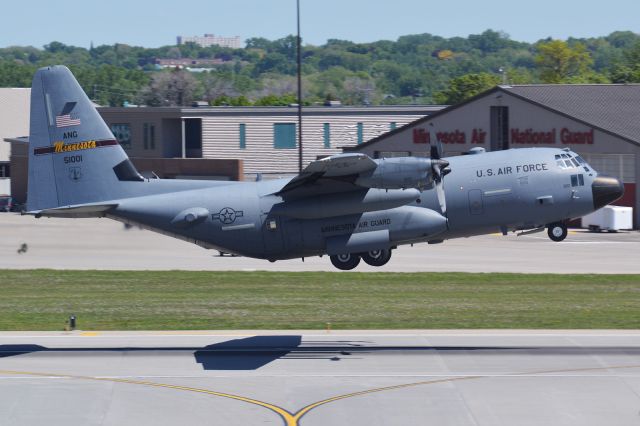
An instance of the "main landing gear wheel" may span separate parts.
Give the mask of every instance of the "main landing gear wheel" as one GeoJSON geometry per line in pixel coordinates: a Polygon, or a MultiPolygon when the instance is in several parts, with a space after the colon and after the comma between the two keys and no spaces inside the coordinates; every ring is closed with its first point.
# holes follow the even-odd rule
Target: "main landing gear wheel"
{"type": "Polygon", "coordinates": [[[563,241],[566,237],[568,233],[566,224],[559,222],[548,225],[548,235],[551,240],[557,242],[563,241]]]}
{"type": "Polygon", "coordinates": [[[359,255],[355,254],[342,254],[338,255],[334,255],[330,256],[331,263],[337,268],[341,270],[351,270],[355,268],[359,264],[361,259],[359,255]]]}
{"type": "Polygon", "coordinates": [[[365,253],[361,253],[360,255],[363,261],[369,265],[373,266],[378,267],[385,265],[390,259],[392,253],[390,249],[388,250],[378,250],[370,251],[365,253]]]}

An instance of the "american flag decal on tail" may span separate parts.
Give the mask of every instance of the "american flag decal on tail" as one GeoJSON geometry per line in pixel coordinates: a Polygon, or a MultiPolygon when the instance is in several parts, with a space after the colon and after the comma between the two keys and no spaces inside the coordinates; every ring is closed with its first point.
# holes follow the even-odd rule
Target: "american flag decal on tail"
{"type": "Polygon", "coordinates": [[[65,114],[67,115],[60,115],[55,117],[56,126],[57,128],[73,126],[77,126],[81,124],[81,120],[79,119],[73,119],[70,114],[65,114]]]}

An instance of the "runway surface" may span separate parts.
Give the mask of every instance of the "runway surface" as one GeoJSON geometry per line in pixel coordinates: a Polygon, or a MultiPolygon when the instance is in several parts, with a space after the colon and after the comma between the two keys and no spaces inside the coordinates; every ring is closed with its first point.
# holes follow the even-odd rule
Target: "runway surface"
{"type": "Polygon", "coordinates": [[[0,333],[0,424],[5,425],[276,425],[593,425],[637,425],[640,421],[640,331],[482,331],[208,332],[196,332],[145,332],[0,333]]]}
{"type": "MultiPolygon", "coordinates": [[[[68,219],[36,218],[0,212],[0,268],[19,269],[42,268],[68,269],[151,270],[257,270],[282,271],[335,271],[327,256],[270,263],[266,261],[239,257],[219,257],[217,251],[204,249],[183,241],[136,228],[125,230],[122,224],[108,219],[68,219]],[[26,253],[17,253],[24,242],[27,246],[26,253]]],[[[436,245],[402,246],[395,251],[390,262],[382,268],[374,268],[363,263],[354,270],[360,271],[418,272],[427,271],[494,272],[603,273],[640,273],[640,263],[637,258],[640,248],[640,232],[603,233],[597,234],[580,230],[571,232],[563,243],[549,241],[545,232],[521,237],[494,235],[452,240],[436,245]]]]}

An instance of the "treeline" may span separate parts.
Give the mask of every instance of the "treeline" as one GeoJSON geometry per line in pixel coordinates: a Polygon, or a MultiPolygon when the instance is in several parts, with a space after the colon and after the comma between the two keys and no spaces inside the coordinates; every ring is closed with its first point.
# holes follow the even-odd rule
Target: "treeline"
{"type": "MultiPolygon", "coordinates": [[[[322,46],[303,45],[303,90],[306,104],[337,100],[347,105],[430,103],[453,104],[498,84],[563,83],[640,83],[640,35],[630,32],[615,32],[605,37],[561,40],[546,39],[535,43],[516,42],[501,32],[488,30],[481,34],[462,37],[445,38],[427,34],[402,36],[396,41],[379,41],[371,43],[355,43],[343,40],[330,40],[322,46]]],[[[98,103],[105,105],[141,104],[161,106],[188,105],[197,100],[203,100],[213,105],[286,105],[296,101],[296,37],[289,36],[275,41],[259,38],[248,39],[243,50],[218,47],[201,48],[192,43],[151,49],[121,44],[84,48],[53,42],[40,49],[32,47],[11,47],[0,49],[0,87],[29,87],[36,68],[54,64],[64,64],[70,67],[89,96],[98,103]],[[218,63],[200,72],[192,72],[179,69],[157,69],[155,58],[218,59],[218,63]]]]}

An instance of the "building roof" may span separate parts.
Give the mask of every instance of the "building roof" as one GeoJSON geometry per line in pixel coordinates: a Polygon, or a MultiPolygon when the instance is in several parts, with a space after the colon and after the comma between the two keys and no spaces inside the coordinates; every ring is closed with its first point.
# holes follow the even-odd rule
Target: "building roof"
{"type": "MultiPolygon", "coordinates": [[[[99,112],[136,114],[134,113],[151,114],[158,114],[178,118],[183,116],[190,117],[256,115],[274,115],[297,116],[297,106],[251,106],[239,107],[233,106],[179,107],[148,107],[98,107],[99,112]]],[[[436,105],[401,105],[399,106],[339,106],[335,107],[317,106],[304,106],[302,110],[303,116],[314,115],[403,115],[409,114],[416,115],[427,114],[441,110],[444,106],[436,105]]]]}
{"type": "Polygon", "coordinates": [[[640,144],[640,84],[570,84],[568,85],[535,85],[501,86],[502,90],[521,98],[540,105],[546,108],[583,122],[588,125],[622,137],[640,144]]]}

